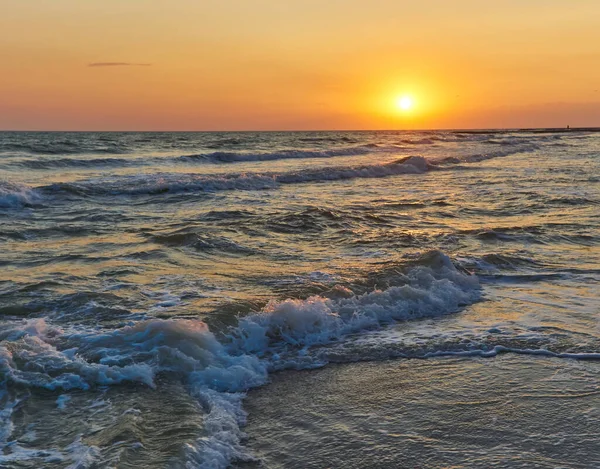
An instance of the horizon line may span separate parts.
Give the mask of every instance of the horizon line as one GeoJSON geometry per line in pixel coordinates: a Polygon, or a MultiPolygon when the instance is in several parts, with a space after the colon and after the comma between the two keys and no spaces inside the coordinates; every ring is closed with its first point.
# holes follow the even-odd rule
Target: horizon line
{"type": "Polygon", "coordinates": [[[468,132],[503,131],[549,131],[558,132],[581,131],[600,131],[600,126],[592,126],[568,127],[499,127],[479,128],[475,127],[471,128],[430,128],[408,129],[298,129],[270,129],[266,130],[250,129],[229,130],[225,129],[217,130],[111,130],[59,130],[27,129],[0,129],[0,132],[32,132],[55,133],[99,133],[103,132],[110,133],[189,133],[223,133],[227,132],[232,133],[236,132],[243,133],[257,133],[262,132],[266,133],[270,132],[274,133],[287,132],[293,133],[306,132],[400,132],[468,132]]]}

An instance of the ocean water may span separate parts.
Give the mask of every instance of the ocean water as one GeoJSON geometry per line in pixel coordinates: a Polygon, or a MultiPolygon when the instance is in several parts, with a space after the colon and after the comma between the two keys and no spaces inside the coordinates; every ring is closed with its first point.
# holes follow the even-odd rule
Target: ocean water
{"type": "Polygon", "coordinates": [[[600,133],[592,131],[537,131],[174,133],[0,133],[0,466],[4,468],[379,468],[600,467],[600,133]]]}

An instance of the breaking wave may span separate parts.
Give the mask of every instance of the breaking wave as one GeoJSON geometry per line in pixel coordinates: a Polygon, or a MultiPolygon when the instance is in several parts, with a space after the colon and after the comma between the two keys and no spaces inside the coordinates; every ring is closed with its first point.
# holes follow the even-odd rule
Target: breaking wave
{"type": "Polygon", "coordinates": [[[244,391],[267,382],[269,370],[321,366],[326,363],[310,360],[303,351],[307,347],[338,341],[350,334],[381,327],[388,323],[449,314],[479,299],[480,289],[477,278],[458,271],[447,256],[439,252],[432,252],[423,258],[423,263],[408,269],[404,275],[403,284],[358,295],[340,286],[338,299],[316,296],[303,300],[272,301],[262,310],[239,319],[238,324],[216,335],[203,321],[178,319],[167,320],[149,319],[118,329],[105,332],[94,330],[66,330],[51,326],[42,319],[17,322],[3,329],[0,348],[0,372],[4,381],[18,386],[56,390],[86,389],[129,382],[155,387],[158,373],[179,378],[188,385],[190,394],[200,401],[206,414],[204,420],[206,435],[200,438],[189,448],[187,457],[202,468],[225,468],[235,459],[250,460],[242,444],[245,415],[242,406],[244,391]]]}
{"type": "MultiPolygon", "coordinates": [[[[267,383],[269,372],[285,369],[305,369],[323,366],[330,362],[388,358],[401,356],[424,358],[451,355],[488,357],[507,352],[575,359],[600,359],[600,354],[589,352],[554,352],[541,347],[533,349],[531,339],[524,343],[503,343],[500,331],[489,331],[499,336],[498,343],[487,346],[462,340],[440,345],[382,349],[383,343],[378,341],[377,349],[362,348],[357,352],[353,342],[362,336],[396,322],[438,317],[456,312],[481,298],[481,290],[478,278],[455,266],[449,257],[438,251],[432,251],[412,260],[386,282],[387,288],[357,293],[341,285],[333,288],[328,295],[269,302],[263,309],[239,318],[236,324],[222,330],[212,330],[203,321],[184,319],[144,319],[114,330],[82,329],[65,330],[51,325],[42,319],[14,322],[2,331],[0,350],[0,373],[3,382],[27,388],[39,388],[56,391],[84,390],[130,382],[151,387],[159,386],[158,375],[181,380],[203,409],[204,434],[186,449],[186,459],[200,468],[226,468],[235,460],[248,461],[254,459],[243,446],[246,415],[242,405],[247,390],[267,383]]],[[[7,406],[7,429],[4,442],[10,438],[10,406],[7,406]]],[[[0,456],[0,461],[10,461],[13,456],[9,445],[7,454],[0,456]]],[[[88,448],[83,452],[93,461],[95,453],[88,448]]]]}
{"type": "Polygon", "coordinates": [[[0,209],[4,209],[19,208],[25,206],[30,206],[40,202],[42,200],[42,196],[35,190],[29,186],[4,180],[0,180],[0,209]]]}

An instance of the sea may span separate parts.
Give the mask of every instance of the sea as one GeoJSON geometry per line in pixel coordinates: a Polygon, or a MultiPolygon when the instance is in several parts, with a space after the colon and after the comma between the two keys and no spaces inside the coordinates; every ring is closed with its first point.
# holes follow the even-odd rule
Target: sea
{"type": "Polygon", "coordinates": [[[0,468],[246,468],[600,468],[600,133],[594,129],[541,129],[533,130],[306,132],[0,132],[0,468]]]}

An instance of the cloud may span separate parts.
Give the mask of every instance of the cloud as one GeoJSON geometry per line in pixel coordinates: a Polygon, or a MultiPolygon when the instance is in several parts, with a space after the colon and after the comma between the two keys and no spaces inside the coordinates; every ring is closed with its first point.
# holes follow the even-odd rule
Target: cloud
{"type": "Polygon", "coordinates": [[[153,64],[147,63],[141,63],[119,62],[96,62],[94,63],[90,63],[89,62],[88,67],[111,67],[132,66],[150,66],[153,64]]]}

